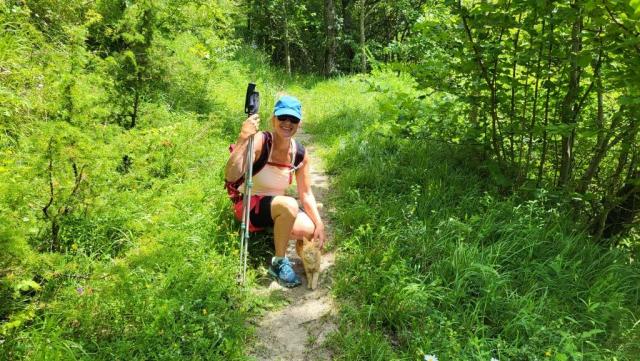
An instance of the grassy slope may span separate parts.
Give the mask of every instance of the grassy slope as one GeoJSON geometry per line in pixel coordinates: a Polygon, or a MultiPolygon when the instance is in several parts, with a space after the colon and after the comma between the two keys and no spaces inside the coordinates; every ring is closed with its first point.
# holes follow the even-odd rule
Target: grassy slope
{"type": "MultiPolygon", "coordinates": [[[[38,133],[25,137],[24,142],[34,144],[33,154],[42,152],[42,140],[53,134],[63,134],[78,141],[66,147],[81,153],[77,162],[84,165],[87,179],[83,195],[82,213],[75,213],[63,220],[66,255],[54,253],[33,254],[32,264],[19,277],[34,277],[43,288],[33,295],[36,300],[28,308],[24,325],[10,332],[3,348],[6,357],[41,360],[85,358],[90,359],[168,359],[189,355],[211,358],[240,356],[238,348],[246,334],[243,321],[247,314],[247,297],[237,289],[232,271],[233,258],[228,256],[231,237],[230,218],[221,211],[226,207],[224,193],[220,186],[220,168],[225,160],[226,147],[216,123],[197,121],[192,115],[165,113],[162,120],[156,111],[154,117],[147,115],[136,130],[123,132],[116,126],[108,126],[104,129],[75,129],[71,126],[43,124],[38,133]],[[128,174],[121,175],[116,169],[123,154],[127,154],[134,160],[128,174]]],[[[46,202],[46,179],[37,177],[30,195],[39,203],[46,202]]],[[[28,164],[28,155],[24,154],[26,164],[24,178],[31,172],[37,172],[37,165],[28,164]]],[[[28,215],[37,220],[36,207],[28,215]]],[[[65,155],[60,154],[59,164],[65,165],[65,155]]],[[[70,176],[61,172],[59,179],[70,176]]]]}
{"type": "Polygon", "coordinates": [[[227,146],[234,138],[243,115],[244,92],[248,81],[256,81],[262,94],[264,120],[272,107],[275,93],[290,86],[281,74],[269,68],[257,53],[241,51],[235,60],[221,61],[216,69],[197,81],[207,83],[208,95],[201,97],[211,111],[208,117],[185,111],[172,110],[162,102],[145,104],[138,127],[127,132],[117,125],[70,124],[59,122],[33,124],[22,135],[3,171],[13,175],[0,188],[1,210],[12,210],[2,222],[3,228],[15,230],[0,234],[3,243],[11,246],[7,283],[2,285],[3,296],[14,301],[1,304],[11,317],[0,325],[0,359],[60,360],[81,359],[203,359],[220,360],[241,359],[250,330],[245,321],[269,301],[249,295],[237,286],[235,281],[237,226],[232,219],[226,194],[222,187],[222,168],[228,156],[227,146]],[[42,218],[41,207],[49,200],[47,147],[50,138],[54,139],[53,164],[56,195],[61,196],[71,193],[73,182],[70,160],[84,168],[85,179],[69,215],[61,218],[61,244],[64,252],[38,252],[34,247],[46,239],[47,222],[42,218]],[[122,168],[122,157],[126,154],[133,161],[125,173],[122,168]]]}
{"type": "MultiPolygon", "coordinates": [[[[602,249],[575,232],[570,220],[564,219],[562,209],[544,193],[528,201],[498,196],[478,166],[479,159],[474,151],[420,141],[412,141],[390,138],[381,130],[391,119],[379,119],[374,93],[364,93],[367,85],[351,86],[340,80],[316,87],[315,104],[324,104],[317,121],[310,129],[331,147],[329,170],[335,174],[336,237],[340,250],[335,289],[337,296],[343,300],[341,329],[333,341],[340,360],[416,360],[433,353],[441,360],[489,360],[492,356],[502,360],[580,360],[603,359],[633,360],[640,352],[640,329],[637,323],[640,312],[640,268],[636,262],[629,264],[629,255],[623,251],[602,249]]],[[[404,84],[410,82],[387,75],[379,75],[392,92],[412,93],[404,84]]]]}
{"type": "MultiPolygon", "coordinates": [[[[637,328],[639,271],[620,251],[605,252],[571,232],[571,226],[544,194],[529,202],[498,198],[477,169],[472,152],[421,142],[412,142],[380,136],[378,131],[388,119],[381,119],[374,94],[368,92],[367,78],[342,78],[323,82],[310,78],[286,80],[255,57],[241,52],[237,60],[223,63],[207,80],[213,111],[209,119],[169,110],[163,105],[147,105],[140,127],[126,133],[116,126],[82,129],[60,124],[44,124],[24,136],[13,169],[16,173],[2,189],[3,207],[26,194],[23,207],[1,222],[15,229],[12,252],[24,258],[12,277],[36,280],[42,289],[27,285],[11,297],[34,301],[8,321],[17,322],[0,347],[0,356],[11,359],[240,359],[249,333],[244,321],[267,301],[249,297],[235,286],[234,275],[236,233],[221,184],[221,169],[241,115],[242,95],[248,79],[259,83],[265,121],[276,92],[283,89],[301,97],[305,106],[305,126],[325,148],[329,169],[335,175],[336,241],[340,248],[336,293],[343,301],[341,332],[333,340],[339,358],[346,360],[420,359],[424,354],[435,353],[441,360],[458,359],[583,359],[605,358],[632,359],[640,342],[637,328]],[[63,165],[71,157],[88,166],[87,216],[68,219],[65,230],[70,233],[67,254],[37,253],[24,246],[43,226],[39,206],[48,199],[44,154],[50,134],[67,134],[71,142],[61,142],[57,160],[63,165]],[[129,173],[122,175],[116,170],[123,154],[130,154],[134,161],[129,173]]],[[[384,80],[392,90],[404,89],[403,83],[388,77],[384,80]]],[[[69,172],[61,171],[56,178],[69,181],[69,172]]]]}

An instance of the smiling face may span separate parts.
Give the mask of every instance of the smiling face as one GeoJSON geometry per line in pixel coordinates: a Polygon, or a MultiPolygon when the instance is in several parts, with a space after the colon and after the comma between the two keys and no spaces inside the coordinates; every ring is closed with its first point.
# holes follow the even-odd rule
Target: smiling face
{"type": "Polygon", "coordinates": [[[274,114],[272,117],[272,122],[273,128],[277,134],[284,138],[291,138],[297,131],[299,127],[300,123],[294,123],[289,120],[287,116],[283,117],[279,117],[286,120],[279,120],[274,114]]]}

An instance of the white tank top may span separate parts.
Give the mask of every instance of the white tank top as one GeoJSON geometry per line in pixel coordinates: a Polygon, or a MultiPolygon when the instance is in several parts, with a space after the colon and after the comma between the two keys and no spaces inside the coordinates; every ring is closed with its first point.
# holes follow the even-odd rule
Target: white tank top
{"type": "MultiPolygon", "coordinates": [[[[296,150],[295,143],[292,138],[290,145],[290,155],[291,163],[287,164],[283,164],[271,162],[271,152],[273,149],[273,145],[271,148],[267,163],[258,173],[253,175],[253,180],[252,195],[273,196],[284,195],[286,190],[292,183],[294,173],[296,169],[294,166],[293,162],[295,158],[296,150]]],[[[243,193],[245,192],[245,182],[240,187],[239,191],[243,193]]]]}

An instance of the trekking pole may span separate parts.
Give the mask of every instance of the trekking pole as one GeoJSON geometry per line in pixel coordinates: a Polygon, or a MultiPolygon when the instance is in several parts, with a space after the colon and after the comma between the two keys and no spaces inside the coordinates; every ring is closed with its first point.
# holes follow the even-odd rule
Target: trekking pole
{"type": "MultiPolygon", "coordinates": [[[[249,230],[250,218],[250,206],[252,187],[254,148],[254,136],[249,137],[245,162],[247,168],[245,172],[245,191],[243,195],[243,214],[241,226],[240,249],[240,261],[241,273],[240,282],[243,286],[246,281],[246,273],[248,253],[248,244],[250,236],[249,230]]],[[[246,94],[245,101],[245,113],[249,116],[256,114],[259,110],[259,93],[255,91],[255,83],[249,83],[246,94]]]]}
{"type": "Polygon", "coordinates": [[[252,175],[253,153],[253,137],[250,137],[247,149],[246,161],[247,167],[245,175],[245,191],[243,197],[243,215],[241,227],[240,256],[241,277],[240,281],[244,286],[246,279],[246,273],[248,253],[248,244],[250,236],[249,230],[250,214],[250,205],[252,186],[252,175]]]}

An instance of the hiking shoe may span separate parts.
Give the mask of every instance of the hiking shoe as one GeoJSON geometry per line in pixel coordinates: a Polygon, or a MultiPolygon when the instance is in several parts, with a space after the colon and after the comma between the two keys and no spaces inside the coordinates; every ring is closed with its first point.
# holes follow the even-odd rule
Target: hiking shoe
{"type": "Polygon", "coordinates": [[[269,267],[268,272],[272,277],[276,278],[279,282],[285,286],[290,288],[298,286],[302,283],[300,279],[293,269],[291,263],[287,257],[286,257],[276,262],[272,261],[272,266],[269,267]]]}

